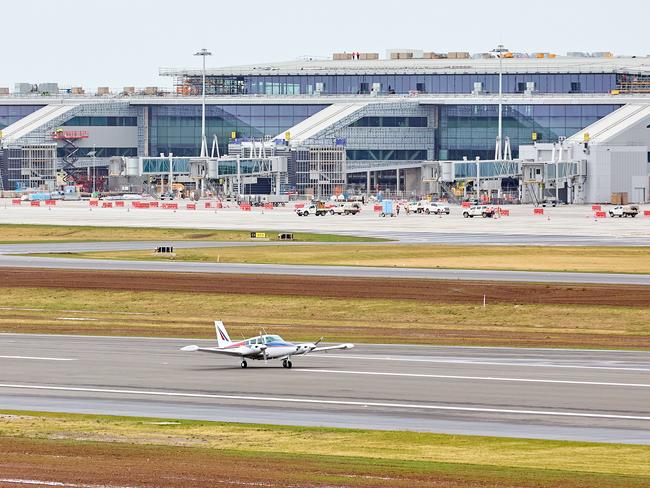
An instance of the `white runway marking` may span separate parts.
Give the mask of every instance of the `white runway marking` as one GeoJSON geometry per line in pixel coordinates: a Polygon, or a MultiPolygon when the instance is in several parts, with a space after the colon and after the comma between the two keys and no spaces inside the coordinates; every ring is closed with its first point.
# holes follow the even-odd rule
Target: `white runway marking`
{"type": "Polygon", "coordinates": [[[62,358],[40,357],[19,356],[7,355],[0,355],[0,359],[16,359],[33,360],[56,361],[76,361],[79,359],[67,358],[62,358]]]}
{"type": "Polygon", "coordinates": [[[438,359],[428,358],[396,357],[358,356],[335,354],[329,354],[327,355],[313,355],[308,357],[315,358],[333,358],[369,360],[384,361],[407,362],[437,363],[444,364],[490,365],[501,366],[526,367],[537,367],[556,368],[579,369],[600,370],[623,371],[631,371],[650,372],[650,367],[646,368],[621,367],[599,366],[593,366],[553,364],[548,364],[524,362],[507,362],[495,361],[452,359],[442,358],[438,359]]]}
{"type": "Polygon", "coordinates": [[[547,410],[535,410],[471,407],[422,404],[371,402],[346,400],[322,400],[291,397],[292,398],[216,394],[173,392],[150,390],[138,390],[91,388],[36,385],[6,384],[0,384],[0,388],[35,390],[81,392],[115,394],[156,396],[162,397],[197,398],[272,402],[296,404],[337,405],[342,406],[371,407],[422,410],[509,414],[522,415],[591,418],[650,421],[650,416],[646,416],[559,411],[547,410]]]}
{"type": "Polygon", "coordinates": [[[519,378],[491,377],[452,375],[445,375],[409,373],[375,372],[359,371],[337,370],[313,369],[305,369],[295,368],[294,371],[302,372],[334,374],[362,375],[381,376],[444,379],[476,380],[485,381],[521,382],[559,384],[580,385],[605,386],[630,387],[650,388],[650,384],[630,383],[606,382],[579,381],[575,380],[557,380],[541,379],[519,378]]]}
{"type": "Polygon", "coordinates": [[[96,321],[99,319],[95,318],[75,317],[60,317],[55,320],[74,321],[96,321]]]}

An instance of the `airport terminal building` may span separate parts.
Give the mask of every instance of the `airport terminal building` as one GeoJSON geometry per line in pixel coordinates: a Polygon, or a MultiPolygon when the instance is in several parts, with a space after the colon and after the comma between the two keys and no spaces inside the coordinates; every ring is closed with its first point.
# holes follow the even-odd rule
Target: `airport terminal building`
{"type": "Polygon", "coordinates": [[[552,194],[569,203],[607,202],[613,194],[626,194],[631,202],[647,201],[650,197],[649,179],[650,123],[650,58],[578,53],[563,56],[541,53],[530,55],[507,53],[498,59],[488,54],[447,53],[441,54],[402,50],[389,52],[383,60],[376,53],[337,53],[330,59],[311,59],[206,70],[206,139],[208,154],[201,157],[202,103],[202,69],[160,69],[160,73],[173,87],[166,90],[125,88],[117,93],[103,87],[91,95],[78,88],[62,90],[55,84],[17,84],[13,92],[0,89],[0,129],[2,133],[2,184],[4,190],[61,185],[63,180],[78,184],[115,175],[125,189],[136,180],[151,182],[172,172],[172,180],[219,192],[260,193],[293,191],[322,197],[341,192],[450,196],[479,196],[537,203],[552,194]],[[501,151],[495,150],[501,105],[503,142],[501,151]],[[499,96],[500,72],[503,96],[499,96]]]}

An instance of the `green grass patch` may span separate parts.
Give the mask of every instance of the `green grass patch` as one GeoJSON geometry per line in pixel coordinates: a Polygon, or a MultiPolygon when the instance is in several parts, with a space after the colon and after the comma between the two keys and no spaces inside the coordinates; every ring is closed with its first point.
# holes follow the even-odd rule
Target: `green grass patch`
{"type": "Polygon", "coordinates": [[[534,480],[546,483],[554,480],[560,486],[575,486],[580,479],[591,479],[592,485],[584,484],[580,486],[613,486],[643,486],[643,482],[650,483],[650,446],[537,440],[408,432],[329,428],[296,427],[183,420],[13,411],[0,411],[0,436],[5,438],[56,439],[72,442],[85,441],[183,447],[197,447],[253,457],[264,455],[317,459],[352,463],[361,460],[370,468],[384,465],[387,471],[403,470],[423,473],[434,470],[440,473],[480,478],[482,474],[497,480],[534,480]]]}
{"type": "Polygon", "coordinates": [[[327,340],[376,343],[423,343],[427,344],[645,348],[650,342],[650,325],[647,307],[625,307],[563,304],[519,304],[495,303],[483,308],[481,304],[444,304],[405,299],[330,298],[293,296],[146,291],[44,288],[3,288],[0,312],[0,332],[213,338],[212,320],[221,319],[226,323],[233,337],[258,335],[260,325],[291,340],[316,340],[323,335],[327,340]],[[83,320],[64,320],[71,317],[83,320]]]}
{"type": "MultiPolygon", "coordinates": [[[[0,244],[31,243],[76,242],[111,241],[126,241],[173,240],[231,242],[241,242],[250,241],[250,231],[238,230],[186,229],[177,228],[119,227],[71,226],[44,225],[0,224],[0,244]]],[[[380,239],[330,234],[308,233],[295,232],[294,239],[298,242],[366,242],[383,241],[380,239]]],[[[257,232],[266,232],[271,241],[276,240],[279,233],[284,232],[291,232],[291,230],[274,230],[250,229],[257,232]]]]}
{"type": "MultiPolygon", "coordinates": [[[[235,263],[309,265],[330,265],[459,269],[576,272],[650,274],[650,247],[552,247],[530,246],[477,246],[417,244],[385,244],[381,245],[343,244],[339,246],[324,246],[318,245],[283,247],[279,246],[260,246],[241,248],[224,248],[178,249],[173,257],[165,258],[147,251],[129,251],[70,253],[66,257],[131,260],[152,260],[171,259],[179,261],[235,263]]],[[[52,254],[42,256],[56,257],[62,255],[52,254]]]]}

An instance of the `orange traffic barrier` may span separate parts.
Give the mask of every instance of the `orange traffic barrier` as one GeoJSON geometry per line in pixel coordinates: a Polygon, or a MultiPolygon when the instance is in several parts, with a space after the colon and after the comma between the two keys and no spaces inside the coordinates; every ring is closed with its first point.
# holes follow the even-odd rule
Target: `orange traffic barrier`
{"type": "Polygon", "coordinates": [[[196,204],[192,203],[188,203],[186,206],[186,209],[189,210],[196,210],[196,204]]]}
{"type": "Polygon", "coordinates": [[[21,205],[21,199],[12,199],[12,205],[21,205]]]}
{"type": "Polygon", "coordinates": [[[102,208],[113,208],[113,202],[102,202],[102,208]]]}
{"type": "Polygon", "coordinates": [[[534,215],[544,215],[544,209],[542,208],[535,208],[534,211],[534,215]]]}
{"type": "Polygon", "coordinates": [[[30,205],[34,207],[36,206],[40,206],[40,204],[41,202],[37,200],[33,201],[32,202],[31,200],[30,205]]]}
{"type": "Polygon", "coordinates": [[[125,206],[125,202],[123,201],[116,201],[115,203],[115,207],[123,207],[125,206]]]}

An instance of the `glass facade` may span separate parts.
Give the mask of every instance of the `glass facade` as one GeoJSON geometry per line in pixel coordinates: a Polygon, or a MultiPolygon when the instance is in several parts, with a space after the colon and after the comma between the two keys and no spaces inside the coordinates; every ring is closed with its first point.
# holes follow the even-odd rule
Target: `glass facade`
{"type": "MultiPolygon", "coordinates": [[[[513,156],[517,158],[519,145],[532,143],[532,134],[537,133],[537,141],[546,142],[556,142],[560,136],[567,137],[574,134],[621,107],[621,105],[503,105],[503,135],[510,138],[513,156]]],[[[493,159],[496,138],[498,130],[498,105],[444,105],[439,107],[440,119],[436,140],[438,151],[438,158],[442,160],[459,160],[465,157],[471,158],[493,159]]]]}
{"type": "MultiPolygon", "coordinates": [[[[221,154],[226,153],[227,146],[234,132],[235,138],[262,138],[266,136],[275,137],[326,107],[327,105],[280,104],[266,105],[248,105],[206,105],[206,136],[209,148],[211,146],[214,133],[218,137],[221,154]]],[[[170,152],[179,156],[197,156],[200,152],[201,122],[201,105],[158,105],[149,107],[150,155],[170,152]]]]}
{"type": "MultiPolygon", "coordinates": [[[[482,83],[483,93],[498,93],[498,74],[395,74],[391,75],[359,74],[357,75],[298,75],[276,76],[257,75],[253,76],[208,76],[206,80],[206,94],[211,95],[239,95],[244,94],[267,95],[295,95],[302,94],[311,95],[318,91],[324,94],[369,94],[374,84],[379,84],[379,92],[383,94],[407,94],[411,92],[438,94],[470,94],[474,89],[474,83],[482,83]]],[[[617,87],[617,75],[612,73],[555,73],[549,74],[522,73],[518,74],[504,74],[504,93],[524,93],[527,83],[531,82],[535,84],[535,91],[539,93],[608,93],[617,87]]],[[[181,93],[198,95],[201,91],[201,77],[188,76],[184,78],[181,93]]]]}
{"type": "Polygon", "coordinates": [[[428,117],[405,117],[383,116],[369,116],[367,117],[362,117],[348,126],[351,127],[389,127],[393,128],[400,127],[428,127],[428,117]]]}
{"type": "Polygon", "coordinates": [[[398,160],[401,161],[408,161],[427,160],[427,150],[386,150],[372,149],[370,150],[346,150],[346,158],[350,160],[367,160],[390,161],[398,160]]]}
{"type": "MultiPolygon", "coordinates": [[[[94,150],[96,151],[95,156],[99,158],[104,157],[122,156],[131,157],[137,156],[137,147],[126,148],[106,147],[97,147],[93,149],[93,147],[79,147],[74,152],[74,156],[78,157],[89,157],[89,153],[94,150]]],[[[63,147],[59,147],[57,150],[57,157],[62,158],[68,154],[67,148],[63,147]]]]}
{"type": "Polygon", "coordinates": [[[0,105],[0,130],[16,122],[26,116],[43,107],[42,105],[0,105]]]}
{"type": "Polygon", "coordinates": [[[77,116],[69,120],[62,125],[67,126],[128,126],[137,127],[137,117],[119,116],[77,116]]]}

